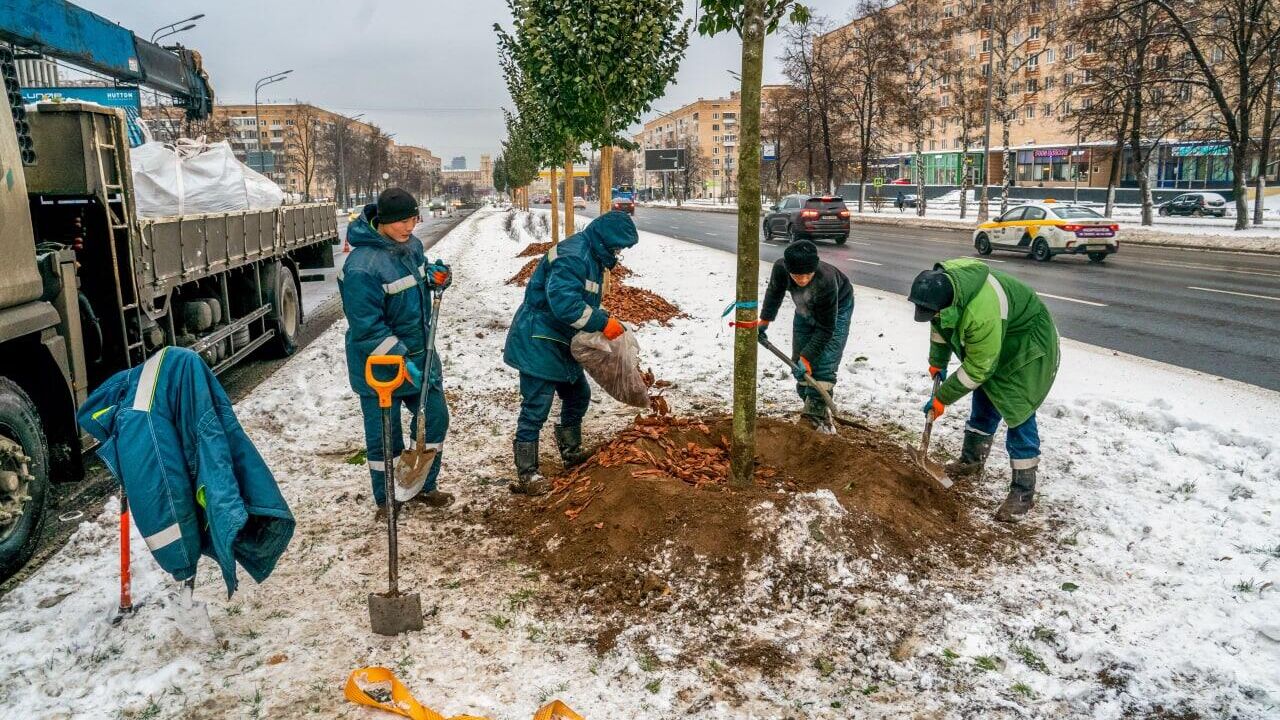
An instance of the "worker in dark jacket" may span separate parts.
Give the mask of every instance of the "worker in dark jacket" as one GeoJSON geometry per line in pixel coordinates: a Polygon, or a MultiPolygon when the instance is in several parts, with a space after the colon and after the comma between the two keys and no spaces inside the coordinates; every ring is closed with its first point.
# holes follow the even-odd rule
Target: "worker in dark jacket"
{"type": "Polygon", "coordinates": [[[379,518],[385,510],[384,471],[387,452],[382,445],[381,411],[376,394],[365,382],[365,364],[370,355],[403,355],[410,380],[395,391],[392,407],[392,458],[397,458],[404,449],[400,418],[405,405],[412,415],[411,436],[416,437],[421,383],[427,382],[425,449],[437,451],[423,488],[396,488],[397,501],[415,500],[433,507],[445,507],[453,501],[453,495],[437,490],[441,451],[450,421],[443,391],[442,368],[438,353],[433,354],[432,368],[424,368],[429,325],[432,289],[448,287],[452,280],[450,268],[441,261],[428,264],[421,241],[412,234],[420,216],[416,200],[406,190],[391,188],[381,193],[376,204],[367,205],[360,216],[348,226],[347,237],[352,249],[337,277],[347,325],[345,346],[350,385],[360,398],[373,498],[379,509],[379,518]]]}
{"type": "Polygon", "coordinates": [[[515,315],[505,343],[504,362],[519,370],[522,402],[513,449],[518,479],[510,486],[513,492],[535,495],[545,493],[550,487],[539,471],[538,443],[540,432],[550,412],[554,396],[559,395],[562,404],[560,422],[555,428],[556,443],[566,467],[580,463],[590,455],[581,448],[581,423],[590,402],[590,387],[581,366],[572,357],[569,344],[577,332],[601,332],[612,341],[623,334],[625,328],[600,307],[604,272],[617,264],[620,252],[638,243],[638,234],[631,216],[622,211],[612,211],[593,220],[584,230],[553,246],[539,263],[526,288],[524,300],[515,315]]]}
{"type": "Polygon", "coordinates": [[[236,563],[243,567],[257,583],[265,581],[293,536],[295,521],[267,465],[239,424],[223,388],[198,354],[182,347],[165,347],[139,366],[118,372],[101,384],[79,409],[77,419],[81,427],[99,442],[97,454],[125,489],[132,518],[157,563],[179,581],[194,577],[200,554],[212,556],[219,565],[229,595],[237,588],[236,563]]]}
{"type": "Polygon", "coordinates": [[[849,334],[854,304],[853,286],[844,273],[834,266],[819,260],[817,248],[812,241],[803,240],[788,245],[782,258],[774,263],[761,311],[758,332],[761,338],[766,338],[767,327],[777,316],[784,294],[789,292],[795,305],[792,358],[798,393],[804,402],[803,415],[819,430],[830,432],[829,415],[822,396],[804,381],[805,373],[810,374],[819,385],[832,395],[837,378],[837,372],[849,334]]]}

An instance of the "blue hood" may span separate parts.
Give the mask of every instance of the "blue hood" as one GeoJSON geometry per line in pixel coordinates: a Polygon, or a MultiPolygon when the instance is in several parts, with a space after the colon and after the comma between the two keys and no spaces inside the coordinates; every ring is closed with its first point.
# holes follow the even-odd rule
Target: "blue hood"
{"type": "Polygon", "coordinates": [[[347,229],[347,241],[353,247],[382,247],[393,250],[399,250],[405,247],[409,243],[397,243],[379,233],[376,229],[376,204],[367,204],[355,221],[349,222],[347,229]]]}
{"type": "Polygon", "coordinates": [[[614,251],[629,248],[638,243],[638,233],[632,217],[623,211],[611,211],[596,218],[581,232],[593,254],[606,268],[613,268],[616,263],[614,251]]]}

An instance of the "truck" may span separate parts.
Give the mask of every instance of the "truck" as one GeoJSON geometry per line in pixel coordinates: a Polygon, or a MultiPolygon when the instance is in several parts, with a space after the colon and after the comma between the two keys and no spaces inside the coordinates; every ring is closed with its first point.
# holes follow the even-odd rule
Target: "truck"
{"type": "Polygon", "coordinates": [[[300,279],[302,270],[333,267],[333,245],[338,241],[336,205],[326,203],[288,205],[277,208],[144,219],[136,216],[125,112],[87,102],[42,103],[28,108],[13,100],[16,77],[13,53],[0,44],[0,69],[10,100],[0,106],[0,580],[24,565],[38,542],[51,483],[81,480],[92,441],[77,428],[75,411],[95,387],[116,372],[139,365],[162,346],[177,345],[196,350],[217,373],[255,354],[285,356],[294,352],[303,316],[300,279]]]}

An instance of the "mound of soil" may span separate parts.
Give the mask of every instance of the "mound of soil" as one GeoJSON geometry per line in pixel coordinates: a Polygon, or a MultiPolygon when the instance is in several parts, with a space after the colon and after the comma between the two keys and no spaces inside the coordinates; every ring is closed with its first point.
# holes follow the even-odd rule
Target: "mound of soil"
{"type": "Polygon", "coordinates": [[[549,242],[539,242],[531,243],[524,248],[516,257],[540,257],[546,254],[556,243],[549,242]]]}
{"type": "Polygon", "coordinates": [[[602,300],[602,306],[611,314],[621,321],[636,324],[655,322],[662,325],[669,325],[673,319],[689,317],[676,306],[657,294],[647,290],[630,286],[616,281],[602,300]]]}
{"type": "Polygon", "coordinates": [[[508,285],[526,286],[542,258],[539,256],[530,260],[513,276],[504,283],[508,285]]]}
{"type": "Polygon", "coordinates": [[[844,428],[835,436],[821,435],[804,426],[773,418],[759,419],[754,484],[743,489],[728,485],[731,418],[691,419],[642,417],[601,447],[588,462],[553,479],[553,492],[542,498],[518,501],[490,516],[496,530],[514,537],[528,560],[574,590],[579,600],[605,611],[627,606],[669,609],[682,598],[715,597],[738,600],[747,586],[788,602],[894,571],[919,579],[941,568],[954,569],[990,562],[1015,535],[971,514],[972,495],[960,488],[941,491],[906,457],[904,450],[875,432],[844,428]],[[861,569],[852,580],[850,567],[861,569]]]}

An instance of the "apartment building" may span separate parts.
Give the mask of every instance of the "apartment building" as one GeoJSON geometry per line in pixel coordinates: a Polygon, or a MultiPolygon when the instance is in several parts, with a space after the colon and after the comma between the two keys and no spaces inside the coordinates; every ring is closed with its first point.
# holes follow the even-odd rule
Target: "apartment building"
{"type": "MultiPolygon", "coordinates": [[[[721,197],[733,194],[736,181],[738,150],[738,126],[740,107],[739,92],[733,91],[728,97],[712,99],[701,98],[674,111],[667,113],[645,123],[641,132],[632,138],[643,149],[685,148],[696,153],[701,182],[699,187],[690,189],[695,197],[721,197]]],[[[638,184],[650,187],[662,185],[661,173],[644,172],[642,151],[635,154],[637,163],[635,174],[638,184]]]]}
{"type": "MultiPolygon", "coordinates": [[[[1090,59],[1095,53],[1095,41],[1063,32],[1063,19],[1077,7],[1079,0],[1031,0],[1009,39],[1011,45],[1023,47],[1016,59],[1019,69],[1009,76],[1010,138],[1012,184],[1041,187],[1106,187],[1113,160],[1114,138],[1080,136],[1070,114],[1091,102],[1084,89],[1091,78],[1090,59]]],[[[876,164],[888,177],[917,177],[922,173],[926,184],[958,185],[967,173],[980,183],[984,165],[990,163],[989,182],[997,185],[1004,181],[1002,129],[998,118],[992,122],[989,158],[983,159],[983,108],[976,106],[977,126],[970,130],[967,156],[958,115],[967,100],[973,108],[973,92],[983,97],[992,57],[992,38],[971,13],[970,3],[942,0],[932,5],[938,42],[930,47],[950,52],[947,68],[926,91],[932,95],[934,111],[926,121],[925,147],[917,169],[913,140],[900,129],[889,138],[889,153],[876,164]]],[[[1225,142],[1205,136],[1205,122],[1192,122],[1179,132],[1164,138],[1148,169],[1157,187],[1225,187],[1230,185],[1230,157],[1225,142]]],[[[870,18],[860,18],[820,38],[818,42],[836,42],[870,18]]],[[[1136,183],[1132,162],[1125,162],[1121,185],[1136,183]]],[[[881,12],[902,12],[902,3],[881,12]]]]}
{"type": "MultiPolygon", "coordinates": [[[[493,164],[490,154],[481,154],[479,169],[460,169],[446,168],[441,171],[441,182],[446,191],[455,183],[459,188],[470,182],[476,192],[486,194],[493,190],[493,164]]],[[[460,164],[456,157],[450,165],[465,164],[465,156],[460,164]]]]}

